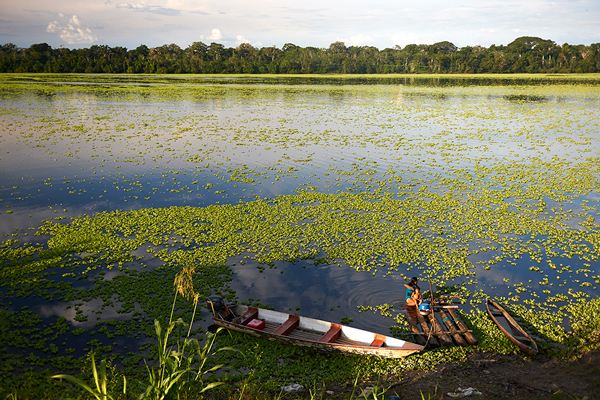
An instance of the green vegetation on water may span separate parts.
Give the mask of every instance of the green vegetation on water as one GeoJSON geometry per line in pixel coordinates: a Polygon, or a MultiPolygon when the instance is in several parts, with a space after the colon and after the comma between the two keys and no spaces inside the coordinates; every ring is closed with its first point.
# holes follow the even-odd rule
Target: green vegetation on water
{"type": "MultiPolygon", "coordinates": [[[[143,177],[120,171],[108,188],[131,202],[162,192],[178,198],[195,195],[240,197],[239,203],[165,207],[137,206],[127,210],[113,209],[90,214],[52,213],[27,236],[18,229],[0,244],[0,398],[17,391],[19,398],[42,398],[48,394],[76,396],[79,390],[51,380],[49,376],[85,370],[79,378],[92,382],[87,353],[95,350],[95,360],[104,359],[116,394],[127,376],[128,393],[139,393],[147,373],[142,362],[160,363],[154,320],[167,327],[169,321],[207,318],[206,310],[197,315],[191,302],[175,295],[173,283],[183,267],[195,266],[192,283],[200,301],[217,292],[232,302],[242,300],[230,286],[235,272],[234,262],[250,263],[262,271],[283,265],[312,267],[327,265],[385,276],[430,278],[439,288],[451,289],[466,300],[462,315],[481,342],[477,347],[435,349],[400,360],[330,356],[233,333],[219,335],[215,348],[232,347],[238,352],[219,352],[211,358],[213,365],[225,364],[226,375],[217,378],[234,386],[274,390],[287,383],[302,383],[307,387],[325,382],[351,382],[357,377],[391,376],[411,368],[429,368],[443,361],[462,360],[475,351],[514,352],[514,348],[478,307],[486,296],[494,297],[514,313],[547,353],[569,358],[598,347],[600,304],[597,287],[600,282],[600,227],[598,220],[600,169],[597,84],[421,87],[223,84],[139,87],[126,85],[95,85],[22,84],[29,76],[1,76],[2,121],[11,138],[0,160],[20,159],[21,146],[53,158],[58,146],[66,159],[94,172],[122,167],[153,169],[162,185],[147,185],[143,177]],[[89,110],[81,126],[69,109],[41,112],[31,96],[43,93],[50,98],[87,96],[116,103],[110,112],[89,110]],[[226,118],[209,112],[183,116],[118,109],[121,104],[148,100],[165,106],[215,98],[226,118]],[[282,116],[238,115],[243,107],[274,97],[296,99],[282,116]],[[248,165],[218,147],[236,146],[266,160],[264,165],[248,165]],[[321,111],[321,98],[353,98],[353,110],[321,111]],[[506,294],[496,295],[495,287],[478,285],[478,278],[497,273],[506,294]],[[12,304],[36,298],[49,306],[44,315],[12,304]],[[288,181],[294,189],[288,194],[259,195],[260,190],[288,181]],[[324,162],[316,147],[347,151],[340,159],[324,162]],[[507,271],[524,267],[532,280],[515,282],[507,271]],[[309,107],[316,117],[298,128],[286,120],[300,119],[309,107]],[[463,97],[485,99],[478,103],[445,101],[463,97]],[[29,111],[16,103],[34,104],[29,111]],[[333,123],[343,119],[344,129],[333,123]],[[69,306],[70,319],[62,316],[69,306]]],[[[409,339],[407,326],[394,304],[365,304],[361,307],[389,318],[392,334],[409,339]]],[[[16,218],[28,195],[15,183],[3,190],[1,218],[16,218]]],[[[69,178],[44,180],[45,190],[61,190],[68,199],[86,193],[69,178]]],[[[190,325],[190,338],[205,335],[198,323],[190,325]]],[[[92,173],[79,184],[95,185],[92,173]]],[[[35,76],[50,81],[57,76],[35,76]]]]}

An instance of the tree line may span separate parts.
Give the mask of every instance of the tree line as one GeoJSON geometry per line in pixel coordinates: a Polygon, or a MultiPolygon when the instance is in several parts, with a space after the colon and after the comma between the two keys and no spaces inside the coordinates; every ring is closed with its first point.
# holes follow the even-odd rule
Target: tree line
{"type": "Polygon", "coordinates": [[[426,45],[411,44],[404,47],[397,46],[381,50],[371,46],[347,46],[342,42],[334,42],[328,48],[302,47],[287,42],[281,49],[274,46],[257,48],[245,42],[234,48],[229,48],[217,43],[205,44],[197,41],[184,49],[175,44],[170,44],[152,48],[142,45],[132,50],[119,46],[95,45],[83,49],[53,48],[46,43],[34,44],[27,48],[20,48],[11,43],[0,46],[0,72],[93,73],[119,73],[202,74],[231,73],[332,74],[442,73],[589,73],[600,72],[600,43],[586,45],[558,45],[554,42],[536,37],[521,37],[505,46],[468,46],[460,48],[447,41],[426,45]]]}

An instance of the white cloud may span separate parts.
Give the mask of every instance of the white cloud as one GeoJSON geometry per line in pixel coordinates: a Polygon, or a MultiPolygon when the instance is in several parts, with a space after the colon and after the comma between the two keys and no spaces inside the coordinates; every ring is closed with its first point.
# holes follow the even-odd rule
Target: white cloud
{"type": "Polygon", "coordinates": [[[222,34],[220,30],[216,28],[211,30],[211,35],[206,38],[206,39],[211,40],[219,40],[222,38],[222,34]]]}
{"type": "Polygon", "coordinates": [[[116,8],[130,9],[136,11],[148,12],[162,15],[171,16],[176,16],[180,14],[180,10],[176,9],[159,6],[154,6],[143,3],[116,3],[116,8]]]}
{"type": "MultiPolygon", "coordinates": [[[[46,30],[50,33],[57,33],[60,38],[70,44],[93,43],[98,38],[92,32],[90,28],[82,26],[79,18],[77,15],[73,15],[69,20],[66,26],[57,21],[50,21],[46,30]]],[[[64,16],[62,13],[60,16],[64,16]]]]}
{"type": "Polygon", "coordinates": [[[245,37],[241,35],[238,35],[237,34],[236,39],[238,43],[238,44],[245,43],[250,43],[250,41],[248,41],[248,40],[244,38],[245,37]]]}
{"type": "Polygon", "coordinates": [[[372,37],[363,35],[364,34],[359,34],[361,35],[356,35],[351,37],[350,40],[353,45],[357,45],[373,43],[374,41],[372,37]]]}
{"type": "Polygon", "coordinates": [[[115,8],[123,8],[137,10],[149,10],[150,6],[146,4],[142,3],[118,3],[115,8]]]}
{"type": "Polygon", "coordinates": [[[254,47],[262,47],[262,42],[259,41],[257,42],[252,43],[248,40],[242,35],[237,35],[236,38],[236,45],[239,45],[243,43],[246,43],[250,44],[254,47]]]}
{"type": "Polygon", "coordinates": [[[402,32],[398,32],[391,37],[392,42],[396,45],[403,47],[410,44],[433,44],[434,40],[429,38],[419,37],[411,33],[402,32]]]}
{"type": "Polygon", "coordinates": [[[337,38],[336,41],[338,41],[342,42],[347,46],[359,46],[368,44],[374,42],[374,39],[370,36],[368,36],[361,34],[350,37],[350,39],[343,39],[337,38]]]}

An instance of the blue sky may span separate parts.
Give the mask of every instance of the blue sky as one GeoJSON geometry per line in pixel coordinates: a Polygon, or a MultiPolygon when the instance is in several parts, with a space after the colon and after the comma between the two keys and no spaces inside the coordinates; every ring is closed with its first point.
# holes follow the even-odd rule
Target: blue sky
{"type": "Polygon", "coordinates": [[[335,41],[343,41],[347,45],[374,46],[380,49],[411,44],[428,44],[448,40],[459,47],[480,45],[485,46],[507,44],[520,36],[534,36],[552,40],[559,44],[588,44],[600,42],[600,0],[558,0],[552,1],[532,0],[489,0],[471,1],[423,0],[419,1],[387,0],[319,0],[290,1],[286,0],[220,0],[133,0],[0,0],[0,44],[13,43],[20,47],[28,47],[32,44],[45,42],[56,48],[62,45],[71,48],[89,47],[94,44],[125,47],[131,49],[143,44],[152,47],[174,43],[184,48],[196,41],[221,43],[227,47],[234,47],[243,42],[259,47],[274,46],[281,48],[286,42],[301,46],[327,47],[335,41]]]}

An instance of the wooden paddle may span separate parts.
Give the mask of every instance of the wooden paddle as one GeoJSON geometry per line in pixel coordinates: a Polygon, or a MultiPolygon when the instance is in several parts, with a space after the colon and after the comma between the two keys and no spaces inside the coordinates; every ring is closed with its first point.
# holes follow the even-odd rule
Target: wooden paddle
{"type": "Polygon", "coordinates": [[[432,286],[430,278],[428,278],[429,283],[430,287],[431,303],[432,308],[434,304],[433,296],[433,293],[432,286]]]}

